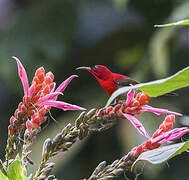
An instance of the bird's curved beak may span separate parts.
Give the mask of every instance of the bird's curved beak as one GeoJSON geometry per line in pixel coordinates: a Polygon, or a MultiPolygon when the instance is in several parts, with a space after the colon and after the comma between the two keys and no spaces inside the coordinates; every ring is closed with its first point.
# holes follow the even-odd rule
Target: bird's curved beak
{"type": "Polygon", "coordinates": [[[92,69],[89,67],[79,67],[75,69],[78,70],[85,70],[90,71],[92,69]]]}

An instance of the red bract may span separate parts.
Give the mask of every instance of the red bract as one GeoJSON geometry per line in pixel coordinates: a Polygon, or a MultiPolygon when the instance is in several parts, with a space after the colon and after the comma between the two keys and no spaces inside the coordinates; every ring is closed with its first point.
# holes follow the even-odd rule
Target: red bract
{"type": "Polygon", "coordinates": [[[38,68],[35,73],[32,83],[30,87],[29,86],[27,75],[25,69],[18,58],[14,57],[13,57],[16,61],[18,66],[19,76],[21,80],[23,86],[24,92],[23,102],[20,103],[14,114],[15,115],[11,117],[10,121],[9,130],[9,134],[12,135],[16,132],[23,128],[26,122],[26,124],[28,131],[31,131],[33,127],[34,129],[39,128],[42,123],[46,121],[46,119],[45,114],[53,107],[59,108],[65,110],[85,110],[85,108],[80,107],[76,105],[74,105],[60,101],[57,101],[58,96],[62,93],[73,78],[77,77],[77,75],[73,75],[71,76],[66,80],[55,90],[56,83],[54,81],[54,76],[52,72],[49,72],[45,73],[45,71],[43,67],[38,68]]]}
{"type": "Polygon", "coordinates": [[[177,139],[184,135],[185,133],[189,132],[189,128],[185,127],[181,128],[176,128],[171,130],[175,121],[175,116],[173,115],[168,115],[170,116],[166,116],[165,120],[163,122],[149,140],[136,147],[135,147],[131,150],[135,155],[137,157],[144,152],[150,150],[158,148],[161,144],[165,143],[169,143],[173,140],[177,139]]]}

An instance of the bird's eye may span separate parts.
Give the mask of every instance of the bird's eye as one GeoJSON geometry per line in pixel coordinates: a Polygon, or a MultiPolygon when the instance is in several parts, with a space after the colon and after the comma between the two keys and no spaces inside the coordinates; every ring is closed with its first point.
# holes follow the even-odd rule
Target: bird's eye
{"type": "Polygon", "coordinates": [[[95,71],[95,70],[99,68],[98,66],[93,66],[91,69],[95,71]]]}

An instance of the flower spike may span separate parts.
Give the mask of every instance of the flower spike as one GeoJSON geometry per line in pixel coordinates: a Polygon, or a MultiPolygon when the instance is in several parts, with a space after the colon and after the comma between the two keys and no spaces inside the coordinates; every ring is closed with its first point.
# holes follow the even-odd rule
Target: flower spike
{"type": "Polygon", "coordinates": [[[167,143],[171,143],[173,139],[174,140],[175,140],[181,137],[185,134],[189,132],[189,128],[187,127],[171,129],[172,128],[175,121],[175,116],[173,115],[169,115],[167,116],[166,116],[164,121],[163,122],[155,132],[152,136],[151,138],[150,138],[145,142],[136,147],[133,148],[132,151],[136,157],[137,157],[144,152],[150,150],[158,148],[162,144],[167,143]]]}
{"type": "Polygon", "coordinates": [[[35,73],[31,86],[29,87],[27,75],[25,69],[21,63],[19,59],[13,56],[13,59],[15,59],[17,63],[19,74],[20,79],[21,79],[24,91],[24,93],[23,102],[20,103],[17,110],[15,112],[14,118],[11,119],[11,124],[12,122],[10,129],[11,134],[18,132],[26,125],[26,126],[29,132],[33,129],[40,129],[40,125],[45,122],[47,118],[46,117],[45,115],[50,111],[51,107],[54,107],[62,109],[66,111],[67,110],[85,110],[87,109],[81,107],[64,102],[60,101],[56,101],[59,95],[63,95],[63,93],[62,93],[71,81],[73,78],[78,77],[77,75],[73,75],[68,78],[60,84],[58,88],[55,90],[56,83],[54,81],[54,73],[50,72],[45,73],[45,69],[42,67],[38,68],[35,73]],[[14,127],[15,123],[13,122],[16,120],[20,122],[14,127]]]}

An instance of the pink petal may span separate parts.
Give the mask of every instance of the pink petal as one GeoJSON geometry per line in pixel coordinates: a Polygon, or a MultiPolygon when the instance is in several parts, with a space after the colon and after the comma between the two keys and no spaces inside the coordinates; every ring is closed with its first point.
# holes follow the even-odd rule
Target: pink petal
{"type": "Polygon", "coordinates": [[[141,134],[147,138],[151,138],[150,137],[143,126],[141,122],[137,120],[134,116],[126,113],[123,113],[124,116],[126,116],[124,117],[128,119],[139,132],[141,134]]]}
{"type": "Polygon", "coordinates": [[[57,108],[65,110],[63,111],[70,110],[86,110],[86,109],[79,106],[70,104],[65,102],[52,100],[48,100],[50,101],[45,101],[41,103],[40,104],[40,105],[44,105],[52,107],[56,107],[57,108]]]}
{"type": "Polygon", "coordinates": [[[53,93],[56,87],[56,83],[54,81],[53,83],[54,85],[51,91],[51,93],[53,93]]]}
{"type": "Polygon", "coordinates": [[[155,108],[148,105],[143,105],[141,110],[144,111],[153,112],[153,113],[158,115],[163,114],[173,114],[178,116],[182,116],[182,114],[176,112],[170,111],[169,111],[166,109],[155,108]]]}
{"type": "Polygon", "coordinates": [[[154,143],[158,143],[162,144],[166,142],[168,143],[173,140],[177,139],[184,135],[185,133],[189,132],[189,129],[186,127],[182,127],[184,128],[176,128],[165,133],[151,140],[153,144],[154,143]]]}
{"type": "Polygon", "coordinates": [[[131,89],[130,89],[127,95],[126,106],[129,106],[132,101],[134,100],[134,96],[135,92],[133,88],[131,89]]]}
{"type": "Polygon", "coordinates": [[[19,76],[21,80],[23,87],[25,96],[27,97],[29,94],[29,90],[28,79],[25,69],[18,58],[14,56],[12,58],[16,60],[18,68],[19,74],[19,76]]]}
{"type": "Polygon", "coordinates": [[[34,83],[33,82],[29,89],[28,96],[31,97],[32,97],[34,93],[36,88],[36,84],[34,83]]]}
{"type": "Polygon", "coordinates": [[[41,103],[45,103],[43,102],[56,99],[58,95],[63,94],[60,92],[55,92],[53,93],[47,94],[47,95],[39,99],[37,102],[38,105],[41,105],[41,103]]]}
{"type": "Polygon", "coordinates": [[[73,78],[78,77],[77,75],[73,75],[71,76],[61,83],[57,89],[56,88],[55,92],[63,92],[73,78]]]}

